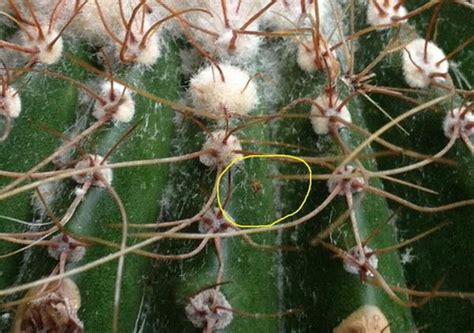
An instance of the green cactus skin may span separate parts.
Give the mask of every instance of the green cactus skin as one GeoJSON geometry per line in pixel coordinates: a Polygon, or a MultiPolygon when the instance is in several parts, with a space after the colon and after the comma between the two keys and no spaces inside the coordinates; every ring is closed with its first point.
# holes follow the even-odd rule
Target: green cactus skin
{"type": "MultiPolygon", "coordinates": [[[[17,171],[26,171],[56,150],[61,140],[40,127],[42,126],[64,132],[75,122],[79,91],[77,87],[54,78],[49,77],[39,73],[27,73],[26,77],[14,83],[15,87],[24,86],[20,93],[23,109],[20,118],[13,120],[13,127],[9,137],[0,146],[0,170],[17,171]],[[19,152],[22,156],[17,156],[14,152],[19,152]]],[[[0,202],[0,214],[29,222],[35,218],[31,204],[32,198],[32,191],[0,202]]],[[[18,259],[21,254],[3,260],[0,269],[0,287],[5,288],[14,283],[19,268],[18,259]]],[[[87,80],[86,70],[65,60],[50,68],[51,71],[57,71],[79,81],[87,80]]],[[[9,233],[25,231],[28,227],[2,219],[0,226],[0,233],[9,233]]],[[[4,255],[19,248],[20,246],[1,241],[0,246],[0,254],[4,255]]],[[[1,177],[0,186],[5,186],[11,179],[1,177]]]]}
{"type": "MultiPolygon", "coordinates": [[[[190,297],[202,289],[215,285],[217,276],[218,261],[214,242],[210,239],[204,250],[193,258],[183,261],[173,261],[157,262],[151,281],[150,299],[145,301],[150,307],[145,316],[145,331],[167,330],[185,332],[200,331],[186,319],[184,309],[190,297]]],[[[279,312],[278,293],[279,284],[277,271],[278,255],[277,251],[264,250],[252,247],[239,237],[221,239],[224,266],[223,285],[219,288],[233,308],[251,314],[275,314],[279,312]]],[[[278,162],[269,159],[250,159],[235,165],[231,170],[233,195],[225,208],[238,224],[268,224],[276,219],[273,198],[272,180],[268,178],[273,164],[278,162]],[[263,188],[256,192],[252,187],[253,180],[258,180],[263,188]]],[[[174,220],[190,217],[199,212],[212,191],[216,174],[196,160],[188,162],[172,172],[172,191],[169,195],[170,203],[163,208],[165,220],[174,220]]],[[[278,322],[272,318],[256,318],[234,314],[234,320],[225,328],[225,332],[247,332],[252,329],[264,332],[278,331],[278,322]]],[[[202,133],[186,119],[178,130],[179,134],[174,154],[182,154],[200,150],[204,141],[202,133]]],[[[184,242],[169,241],[160,243],[156,251],[166,254],[186,253],[193,250],[200,241],[184,242]]],[[[269,128],[257,125],[235,132],[239,139],[263,141],[270,139],[269,128]]],[[[263,233],[251,237],[254,242],[264,245],[272,245],[277,243],[277,233],[263,233]]],[[[243,145],[244,150],[270,153],[271,149],[254,144],[243,145]]],[[[261,102],[254,114],[264,114],[270,110],[268,103],[261,102]]],[[[228,179],[226,174],[221,181],[221,198],[224,203],[228,179]]],[[[197,227],[190,229],[197,233],[197,227]]]]}
{"type": "MultiPolygon", "coordinates": [[[[344,197],[336,197],[331,204],[321,214],[295,229],[286,231],[283,236],[283,241],[300,246],[302,251],[283,253],[284,281],[284,304],[289,307],[302,306],[305,310],[301,317],[285,317],[285,331],[329,331],[351,313],[364,304],[375,304],[386,314],[393,331],[409,331],[415,329],[410,311],[396,304],[379,288],[361,283],[359,276],[350,274],[343,269],[342,261],[333,257],[331,252],[325,251],[320,247],[307,247],[313,238],[347,210],[348,206],[344,197]]],[[[291,118],[278,123],[275,137],[288,143],[302,144],[292,133],[299,133],[298,138],[305,138],[304,147],[309,147],[310,151],[288,151],[288,153],[317,157],[322,156],[340,156],[339,149],[331,135],[319,136],[315,134],[308,119],[297,120],[291,118]]],[[[282,76],[288,78],[282,90],[289,100],[283,100],[284,105],[293,100],[303,97],[317,98],[322,92],[320,87],[326,79],[320,74],[310,76],[300,71],[290,59],[283,59],[282,62],[288,64],[284,69],[282,76]]],[[[356,216],[362,239],[368,236],[374,228],[383,223],[389,218],[390,213],[385,199],[366,193],[362,199],[360,194],[354,194],[356,216]]],[[[404,279],[397,253],[379,255],[379,270],[389,283],[404,285],[404,279]]],[[[332,234],[332,243],[347,251],[355,244],[349,220],[344,227],[332,234]]],[[[388,246],[397,242],[392,226],[387,226],[367,245],[373,249],[388,246]]],[[[311,201],[305,210],[312,210],[328,196],[328,189],[325,181],[315,181],[311,201]]],[[[296,206],[299,199],[297,194],[303,192],[305,185],[291,184],[295,187],[282,194],[283,206],[296,206]]],[[[365,127],[359,99],[355,98],[348,105],[355,125],[365,127]]],[[[341,135],[346,144],[353,149],[362,141],[360,135],[348,129],[342,129],[341,135]]],[[[330,173],[329,169],[317,165],[312,169],[315,175],[330,173]]],[[[373,169],[377,167],[374,159],[361,160],[366,168],[373,169]]],[[[309,114],[309,107],[297,107],[293,112],[299,114],[309,114]]],[[[375,179],[370,182],[372,186],[381,187],[380,182],[375,179]]],[[[346,89],[340,85],[339,90],[343,100],[346,89]]],[[[363,153],[371,153],[370,149],[363,153]]],[[[290,167],[287,172],[292,173],[290,167]]]]}
{"type": "MultiPolygon", "coordinates": [[[[173,111],[141,96],[135,96],[137,114],[134,122],[138,122],[138,126],[118,149],[111,156],[111,161],[151,159],[169,155],[174,130],[173,111]]],[[[129,223],[142,223],[155,220],[160,212],[156,203],[162,195],[168,174],[168,165],[120,169],[114,170],[113,187],[120,196],[128,213],[129,223]]],[[[113,302],[117,266],[115,262],[77,276],[76,282],[81,290],[88,290],[82,294],[83,305],[79,314],[85,325],[99,331],[107,332],[111,330],[113,302]]],[[[119,223],[119,210],[105,189],[92,188],[69,225],[69,230],[72,234],[95,236],[119,244],[122,236],[122,228],[111,228],[110,225],[119,223]]],[[[170,42],[166,53],[158,64],[147,70],[132,69],[124,72],[124,80],[139,88],[169,99],[175,99],[180,82],[180,71],[176,44],[170,42]]],[[[126,257],[124,268],[124,274],[121,297],[119,327],[122,332],[133,331],[140,307],[144,282],[143,273],[146,269],[148,260],[139,256],[126,257]]],[[[99,154],[104,155],[124,133],[127,127],[109,125],[106,131],[98,134],[96,140],[99,154]]],[[[88,248],[85,260],[90,261],[106,255],[110,250],[100,246],[88,248]]],[[[133,239],[127,243],[133,244],[133,239]]]]}
{"type": "MultiPolygon", "coordinates": [[[[430,290],[442,280],[440,290],[473,290],[472,280],[464,278],[474,271],[472,252],[464,250],[470,246],[474,231],[471,223],[473,216],[472,208],[466,207],[440,213],[427,214],[404,208],[397,215],[397,224],[400,238],[408,239],[432,227],[448,222],[452,224],[412,246],[413,262],[404,266],[408,285],[413,286],[418,290],[430,290]]],[[[385,182],[386,190],[421,206],[433,207],[473,198],[473,177],[474,173],[472,155],[461,140],[457,140],[453,147],[444,157],[457,163],[455,166],[436,163],[401,175],[400,179],[421,185],[437,192],[439,194],[425,194],[418,190],[398,185],[391,182],[385,182]]],[[[452,104],[449,100],[402,123],[403,128],[408,131],[409,136],[397,128],[393,128],[382,137],[390,142],[429,155],[435,154],[450,141],[443,134],[442,124],[445,116],[452,104]]],[[[472,305],[459,299],[435,299],[423,308],[412,310],[418,327],[427,326],[428,332],[468,331],[472,325],[472,305]]],[[[461,24],[471,13],[459,5],[447,2],[442,7],[434,40],[446,53],[456,48],[461,42],[474,35],[474,30],[472,26],[461,24]]],[[[406,87],[399,64],[400,60],[399,53],[387,57],[374,71],[376,74],[375,85],[394,87],[406,87]]],[[[360,38],[361,46],[355,56],[361,59],[370,59],[381,45],[389,38],[390,33],[382,33],[360,38]]],[[[394,103],[390,97],[374,94],[372,98],[393,117],[398,116],[414,105],[401,101],[394,103]]],[[[474,56],[474,48],[471,44],[458,54],[453,61],[459,61],[459,70],[470,83],[474,78],[474,71],[468,61],[474,56]]],[[[373,131],[381,127],[388,120],[372,105],[365,101],[364,114],[369,131],[373,131]]],[[[378,163],[381,170],[396,168],[410,163],[411,159],[399,156],[392,158],[379,158],[378,163]]],[[[415,17],[414,23],[418,32],[423,35],[428,26],[432,10],[415,17]]],[[[446,93],[440,88],[423,98],[418,96],[419,101],[425,102],[446,93]]],[[[413,10],[420,2],[409,3],[413,10]]],[[[397,209],[400,205],[391,203],[392,209],[397,209]]],[[[454,78],[457,74],[451,69],[450,73],[454,78]]],[[[455,105],[461,101],[456,96],[455,105]]],[[[460,83],[455,80],[455,86],[460,83]]]]}
{"type": "MultiPolygon", "coordinates": [[[[193,330],[192,324],[186,320],[184,309],[186,302],[185,297],[197,291],[200,287],[215,283],[215,278],[217,270],[214,253],[211,241],[204,255],[194,257],[186,261],[158,261],[152,264],[145,291],[145,301],[146,306],[139,325],[146,331],[159,331],[175,324],[179,330],[193,330]],[[178,293],[177,289],[178,283],[186,283],[181,277],[181,272],[189,271],[186,267],[201,267],[201,271],[207,272],[205,278],[203,273],[200,280],[191,285],[191,290],[178,293]],[[211,260],[206,260],[208,254],[211,260]]],[[[173,221],[178,219],[191,217],[200,211],[207,199],[211,194],[215,175],[197,161],[185,161],[183,165],[170,165],[170,176],[166,187],[168,192],[161,205],[160,221],[173,221]]],[[[171,155],[180,155],[200,150],[204,140],[204,136],[196,125],[188,118],[184,118],[181,124],[177,124],[177,132],[172,144],[171,155]]],[[[156,245],[155,252],[165,255],[171,255],[190,252],[198,245],[200,241],[175,241],[166,239],[156,245]]],[[[197,227],[191,229],[197,232],[197,227]]]]}
{"type": "MultiPolygon", "coordinates": [[[[132,125],[108,125],[90,137],[87,143],[103,157],[109,151],[134,123],[139,124],[110,157],[111,161],[151,159],[169,155],[171,142],[174,131],[174,111],[142,96],[134,96],[137,113],[132,125]]],[[[168,165],[120,169],[114,170],[112,185],[124,202],[128,215],[129,223],[140,223],[156,219],[160,210],[156,204],[162,194],[168,175],[168,165]]],[[[86,327],[93,327],[104,332],[112,330],[113,297],[117,270],[115,262],[77,276],[76,282],[81,290],[88,290],[82,294],[82,305],[79,315],[86,327]]],[[[120,244],[123,229],[110,226],[121,222],[119,211],[106,189],[92,187],[88,192],[67,227],[69,232],[78,237],[91,236],[120,244]]],[[[173,100],[180,84],[180,66],[176,43],[170,42],[160,63],[147,70],[136,68],[124,70],[122,79],[139,89],[173,100]]],[[[134,256],[125,261],[125,270],[121,296],[119,328],[125,332],[133,330],[140,306],[142,295],[140,288],[144,281],[143,274],[148,260],[139,256],[134,256]]],[[[78,107],[77,90],[72,90],[71,86],[56,80],[48,84],[48,88],[59,82],[60,87],[67,87],[72,92],[52,90],[51,100],[58,94],[66,99],[62,105],[59,99],[57,108],[63,108],[74,102],[67,114],[70,118],[67,123],[72,124],[75,119],[75,111],[78,107]]],[[[90,261],[111,253],[111,248],[94,245],[88,248],[84,260],[90,261]]],[[[53,268],[53,260],[49,258],[47,268],[36,269],[37,278],[48,274],[53,268]]],[[[49,150],[38,154],[38,158],[57,149],[56,140],[52,140],[49,150]]],[[[43,256],[47,256],[46,251],[41,250],[40,254],[34,254],[31,263],[43,256]]],[[[48,119],[48,124],[60,127],[65,121],[57,117],[58,124],[48,119]]],[[[26,104],[37,102],[38,96],[25,99],[26,104]]],[[[30,197],[27,197],[25,211],[31,211],[30,197]]],[[[72,193],[75,186],[72,182],[67,183],[72,193]]],[[[66,268],[72,268],[78,264],[71,263],[66,268]]],[[[31,272],[26,280],[33,279],[31,272]]],[[[90,103],[83,108],[90,109],[90,103]]],[[[41,152],[39,148],[35,146],[36,151],[41,152]]],[[[35,165],[36,161],[27,165],[35,165]]],[[[76,70],[81,67],[73,66],[76,70]]],[[[80,71],[84,76],[84,69],[80,71]]],[[[129,239],[128,244],[133,244],[129,239]]],[[[45,148],[43,142],[41,148],[45,148]]]]}

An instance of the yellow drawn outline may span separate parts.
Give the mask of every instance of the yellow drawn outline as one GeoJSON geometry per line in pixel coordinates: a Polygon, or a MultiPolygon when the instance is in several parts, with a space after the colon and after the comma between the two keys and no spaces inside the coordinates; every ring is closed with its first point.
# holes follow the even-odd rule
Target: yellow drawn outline
{"type": "Polygon", "coordinates": [[[237,227],[242,228],[268,228],[298,213],[302,209],[306,202],[309,196],[312,186],[312,170],[308,163],[301,158],[292,155],[280,154],[254,154],[252,155],[242,156],[234,158],[230,164],[222,171],[218,177],[216,182],[217,200],[218,206],[222,212],[224,217],[226,221],[237,227]],[[242,160],[254,158],[280,158],[282,157],[292,159],[304,164],[308,170],[309,174],[308,175],[309,182],[308,189],[304,198],[302,202],[298,208],[294,211],[278,219],[273,222],[268,224],[258,225],[242,225],[235,222],[222,206],[220,195],[220,185],[222,178],[229,170],[234,164],[242,160]]]}

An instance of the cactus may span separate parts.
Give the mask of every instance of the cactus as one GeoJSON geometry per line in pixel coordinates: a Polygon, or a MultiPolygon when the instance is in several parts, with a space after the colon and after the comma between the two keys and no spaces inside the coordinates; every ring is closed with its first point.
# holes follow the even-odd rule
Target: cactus
{"type": "Polygon", "coordinates": [[[471,244],[474,195],[472,94],[474,42],[473,1],[413,1],[377,0],[360,1],[114,0],[12,0],[0,2],[0,73],[2,80],[0,100],[0,332],[213,332],[357,332],[471,331],[474,287],[467,277],[474,272],[471,244]]]}

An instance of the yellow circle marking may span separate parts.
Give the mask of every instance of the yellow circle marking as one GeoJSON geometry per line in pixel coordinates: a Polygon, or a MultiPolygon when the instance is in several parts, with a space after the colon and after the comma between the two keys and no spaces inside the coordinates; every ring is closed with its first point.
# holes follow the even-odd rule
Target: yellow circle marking
{"type": "Polygon", "coordinates": [[[292,155],[280,154],[255,154],[234,158],[231,163],[222,171],[218,177],[216,182],[217,200],[219,209],[221,210],[226,221],[237,227],[242,228],[268,228],[298,213],[304,206],[309,196],[312,186],[312,172],[311,168],[307,162],[301,158],[292,155]],[[250,159],[253,158],[284,158],[291,159],[304,164],[308,171],[308,176],[309,182],[307,191],[303,200],[298,208],[294,211],[268,224],[254,225],[245,225],[239,224],[232,219],[232,218],[222,206],[220,195],[220,185],[223,177],[230,169],[233,165],[242,160],[250,159]]]}

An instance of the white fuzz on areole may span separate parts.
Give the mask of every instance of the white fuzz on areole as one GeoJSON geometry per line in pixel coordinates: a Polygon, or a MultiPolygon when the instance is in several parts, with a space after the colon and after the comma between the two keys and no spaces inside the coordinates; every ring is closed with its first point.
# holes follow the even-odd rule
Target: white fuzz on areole
{"type": "Polygon", "coordinates": [[[228,136],[225,130],[219,130],[212,132],[211,137],[210,135],[201,150],[207,150],[211,149],[215,152],[206,154],[200,156],[200,162],[209,167],[214,167],[219,166],[224,167],[231,163],[235,159],[244,156],[240,153],[236,153],[235,151],[241,151],[242,149],[239,139],[233,135],[228,136]]]}
{"type": "MultiPolygon", "coordinates": [[[[195,26],[203,28],[212,32],[212,34],[194,28],[192,32],[200,43],[212,54],[216,54],[221,58],[227,58],[230,56],[234,59],[247,59],[255,55],[258,51],[261,40],[258,36],[246,34],[239,34],[235,40],[235,45],[230,48],[234,35],[233,31],[238,30],[261,9],[262,5],[259,1],[226,0],[226,10],[227,22],[224,16],[221,0],[201,0],[195,1],[191,8],[200,8],[208,10],[212,15],[201,13],[192,13],[186,16],[187,20],[195,26]]],[[[245,30],[258,31],[261,19],[257,17],[245,30]]]]}
{"type": "Polygon", "coordinates": [[[325,135],[329,134],[331,127],[335,126],[338,129],[345,127],[343,123],[336,121],[338,120],[331,121],[329,117],[338,117],[350,123],[352,122],[351,116],[348,109],[345,105],[339,110],[338,109],[341,104],[341,102],[337,96],[333,95],[329,95],[325,93],[316,99],[315,102],[322,108],[323,112],[317,107],[313,105],[311,108],[311,122],[314,130],[316,134],[321,135],[325,135]]]}
{"type": "Polygon", "coordinates": [[[449,64],[447,60],[443,60],[445,56],[444,52],[436,45],[432,42],[428,41],[425,60],[425,48],[426,40],[421,38],[415,40],[408,44],[403,52],[403,69],[405,80],[409,86],[416,88],[424,88],[429,86],[433,82],[444,82],[449,69],[449,64]]]}
{"type": "Polygon", "coordinates": [[[72,238],[63,234],[59,234],[50,239],[57,244],[48,246],[48,253],[53,259],[59,260],[62,253],[66,253],[66,262],[79,262],[84,256],[86,251],[85,247],[72,238]]]}
{"type": "Polygon", "coordinates": [[[474,114],[472,111],[466,112],[466,108],[462,108],[462,109],[458,107],[448,112],[445,118],[443,123],[443,127],[444,133],[446,137],[451,138],[455,135],[455,128],[458,128],[456,138],[458,138],[463,134],[468,137],[473,136],[474,134],[474,114]]]}
{"type": "Polygon", "coordinates": [[[338,169],[335,173],[336,176],[346,176],[346,178],[332,178],[328,180],[327,184],[329,192],[332,192],[339,186],[340,189],[338,195],[345,195],[346,192],[353,193],[362,191],[364,184],[365,186],[365,181],[363,177],[351,177],[351,175],[357,172],[357,169],[350,165],[346,165],[343,169],[338,169]]]}
{"type": "Polygon", "coordinates": [[[161,54],[161,45],[159,36],[162,30],[161,28],[157,28],[153,33],[148,35],[146,41],[142,44],[143,39],[146,33],[155,22],[160,19],[169,14],[160,6],[152,2],[147,3],[139,9],[130,25],[130,30],[127,35],[128,26],[135,8],[140,5],[141,0],[120,0],[101,0],[98,8],[94,1],[89,1],[73,21],[68,30],[68,34],[95,44],[104,45],[115,48],[118,59],[122,55],[123,62],[132,62],[148,66],[156,63],[161,54]],[[112,34],[121,41],[119,43],[110,35],[112,34]],[[122,20],[121,10],[126,21],[122,20]],[[99,12],[99,8],[102,15],[102,19],[99,12]]]}
{"type": "Polygon", "coordinates": [[[35,56],[39,62],[49,65],[57,62],[61,58],[63,50],[63,41],[62,37],[57,38],[60,33],[53,29],[49,31],[49,26],[45,25],[40,27],[43,31],[44,39],[40,38],[40,33],[37,27],[30,26],[26,26],[27,32],[23,31],[21,32],[22,44],[24,47],[36,50],[37,52],[35,56]]]}
{"type": "Polygon", "coordinates": [[[0,95],[0,115],[7,117],[16,118],[20,115],[21,111],[21,101],[19,93],[11,86],[5,86],[0,95]]]}
{"type": "Polygon", "coordinates": [[[414,259],[416,259],[416,256],[412,254],[412,251],[415,249],[412,247],[408,247],[401,253],[400,254],[400,263],[403,265],[409,264],[413,262],[414,259]]]}
{"type": "MultiPolygon", "coordinates": [[[[95,171],[87,172],[83,174],[75,175],[72,178],[78,183],[83,184],[87,182],[91,181],[93,186],[102,187],[106,187],[106,184],[111,184],[113,176],[111,168],[105,168],[95,171]]],[[[78,170],[98,166],[106,166],[107,162],[103,162],[103,156],[89,154],[75,164],[75,169],[78,170]]]]}
{"type": "MultiPolygon", "coordinates": [[[[148,29],[153,25],[149,18],[145,16],[144,18],[141,17],[133,22],[131,26],[131,31],[126,39],[127,31],[124,29],[121,34],[122,36],[122,40],[126,40],[125,45],[125,50],[123,56],[125,61],[129,61],[144,65],[152,65],[156,63],[161,54],[160,43],[157,36],[160,30],[158,29],[148,36],[143,45],[142,42],[148,29]]],[[[119,46],[117,51],[120,55],[121,49],[119,46]]]]}
{"type": "MultiPolygon", "coordinates": [[[[373,26],[384,25],[398,23],[402,23],[407,21],[407,19],[399,20],[399,18],[406,16],[407,12],[406,8],[402,5],[398,6],[399,0],[369,0],[367,11],[367,19],[369,24],[373,26]]],[[[379,30],[388,29],[389,27],[384,28],[379,28],[379,30]]]]}
{"type": "Polygon", "coordinates": [[[233,227],[226,221],[220,209],[221,208],[213,207],[204,214],[200,220],[198,228],[200,232],[204,234],[211,233],[216,233],[229,232],[233,230],[233,227]]]}
{"type": "MultiPolygon", "coordinates": [[[[83,7],[81,11],[72,22],[68,29],[68,33],[74,36],[96,44],[106,44],[112,42],[111,36],[105,27],[102,21],[95,1],[88,1],[83,7]]],[[[98,1],[104,20],[108,27],[114,34],[119,35],[125,30],[120,12],[120,2],[117,0],[101,0],[98,1]]],[[[140,3],[140,0],[122,0],[124,15],[126,18],[130,17],[134,7],[140,3]]]]}
{"type": "MultiPolygon", "coordinates": [[[[140,43],[127,43],[127,49],[125,57],[133,59],[136,63],[149,66],[155,64],[160,56],[161,55],[160,44],[156,37],[157,36],[151,36],[146,42],[143,47],[140,47],[140,43]]],[[[138,37],[140,41],[143,39],[143,35],[138,37]]]]}
{"type": "MultiPolygon", "coordinates": [[[[364,253],[361,253],[358,246],[354,246],[349,252],[349,253],[354,260],[360,263],[367,262],[372,268],[376,269],[378,265],[378,259],[375,254],[372,254],[373,250],[367,246],[364,246],[363,249],[364,253]]],[[[354,262],[344,258],[343,262],[343,266],[346,271],[352,274],[359,275],[362,273],[372,278],[373,274],[369,271],[362,271],[363,268],[354,262]]]]}
{"type": "MultiPolygon", "coordinates": [[[[20,0],[13,0],[12,2],[18,11],[23,17],[31,22],[34,22],[33,16],[30,10],[30,8],[42,26],[48,27],[54,13],[55,15],[52,21],[53,26],[57,26],[59,24],[64,24],[71,16],[76,5],[76,1],[69,1],[61,0],[63,1],[51,0],[36,0],[32,1],[20,0]]],[[[11,4],[9,10],[13,12],[11,4]]],[[[9,2],[9,0],[1,0],[4,2],[9,2]]]]}
{"type": "Polygon", "coordinates": [[[231,114],[246,115],[257,105],[258,101],[257,89],[255,83],[251,79],[248,73],[235,66],[220,64],[219,67],[222,71],[224,76],[224,82],[219,71],[215,66],[208,66],[199,71],[190,81],[190,93],[194,107],[202,109],[218,116],[224,116],[226,113],[231,114]]]}
{"type": "Polygon", "coordinates": [[[135,113],[135,103],[131,94],[127,88],[120,84],[115,82],[113,84],[109,81],[102,82],[100,96],[105,100],[105,105],[99,101],[96,102],[94,108],[93,115],[96,119],[100,119],[105,116],[106,113],[111,112],[113,113],[112,118],[113,121],[118,122],[127,123],[131,121],[135,113]]]}
{"type": "MultiPolygon", "coordinates": [[[[303,13],[303,8],[301,5],[301,1],[290,0],[278,0],[264,15],[263,22],[272,30],[284,31],[292,29],[312,27],[312,21],[315,22],[314,0],[304,0],[304,7],[305,13],[303,13]]],[[[329,1],[318,1],[318,6],[320,26],[323,26],[331,13],[331,6],[329,1]]]]}
{"type": "Polygon", "coordinates": [[[339,70],[339,65],[336,59],[336,53],[330,50],[330,45],[322,38],[320,38],[318,48],[320,49],[316,53],[314,43],[312,39],[308,39],[300,42],[297,48],[297,62],[300,68],[305,71],[310,73],[324,70],[328,67],[331,73],[331,77],[334,77],[338,74],[333,72],[339,70]]]}
{"type": "Polygon", "coordinates": [[[206,327],[208,323],[213,323],[212,327],[214,330],[223,329],[231,323],[233,319],[233,315],[231,311],[232,307],[221,292],[214,289],[207,289],[192,297],[185,308],[185,312],[188,320],[192,322],[194,326],[201,328],[206,327]],[[215,308],[216,306],[225,308],[229,310],[225,310],[220,308],[215,308]]]}
{"type": "MultiPolygon", "coordinates": [[[[245,59],[254,56],[258,51],[261,42],[261,38],[256,36],[252,35],[239,34],[237,39],[235,41],[235,46],[231,49],[229,48],[231,41],[234,36],[233,31],[229,29],[225,29],[214,42],[216,48],[215,50],[221,58],[226,58],[227,56],[231,56],[237,58],[241,58],[245,59]]],[[[248,30],[252,30],[252,24],[248,29],[248,30]]]]}
{"type": "Polygon", "coordinates": [[[352,333],[356,332],[371,333],[390,333],[390,323],[387,319],[383,312],[377,307],[373,305],[363,305],[340,323],[333,331],[333,333],[352,333]]]}

